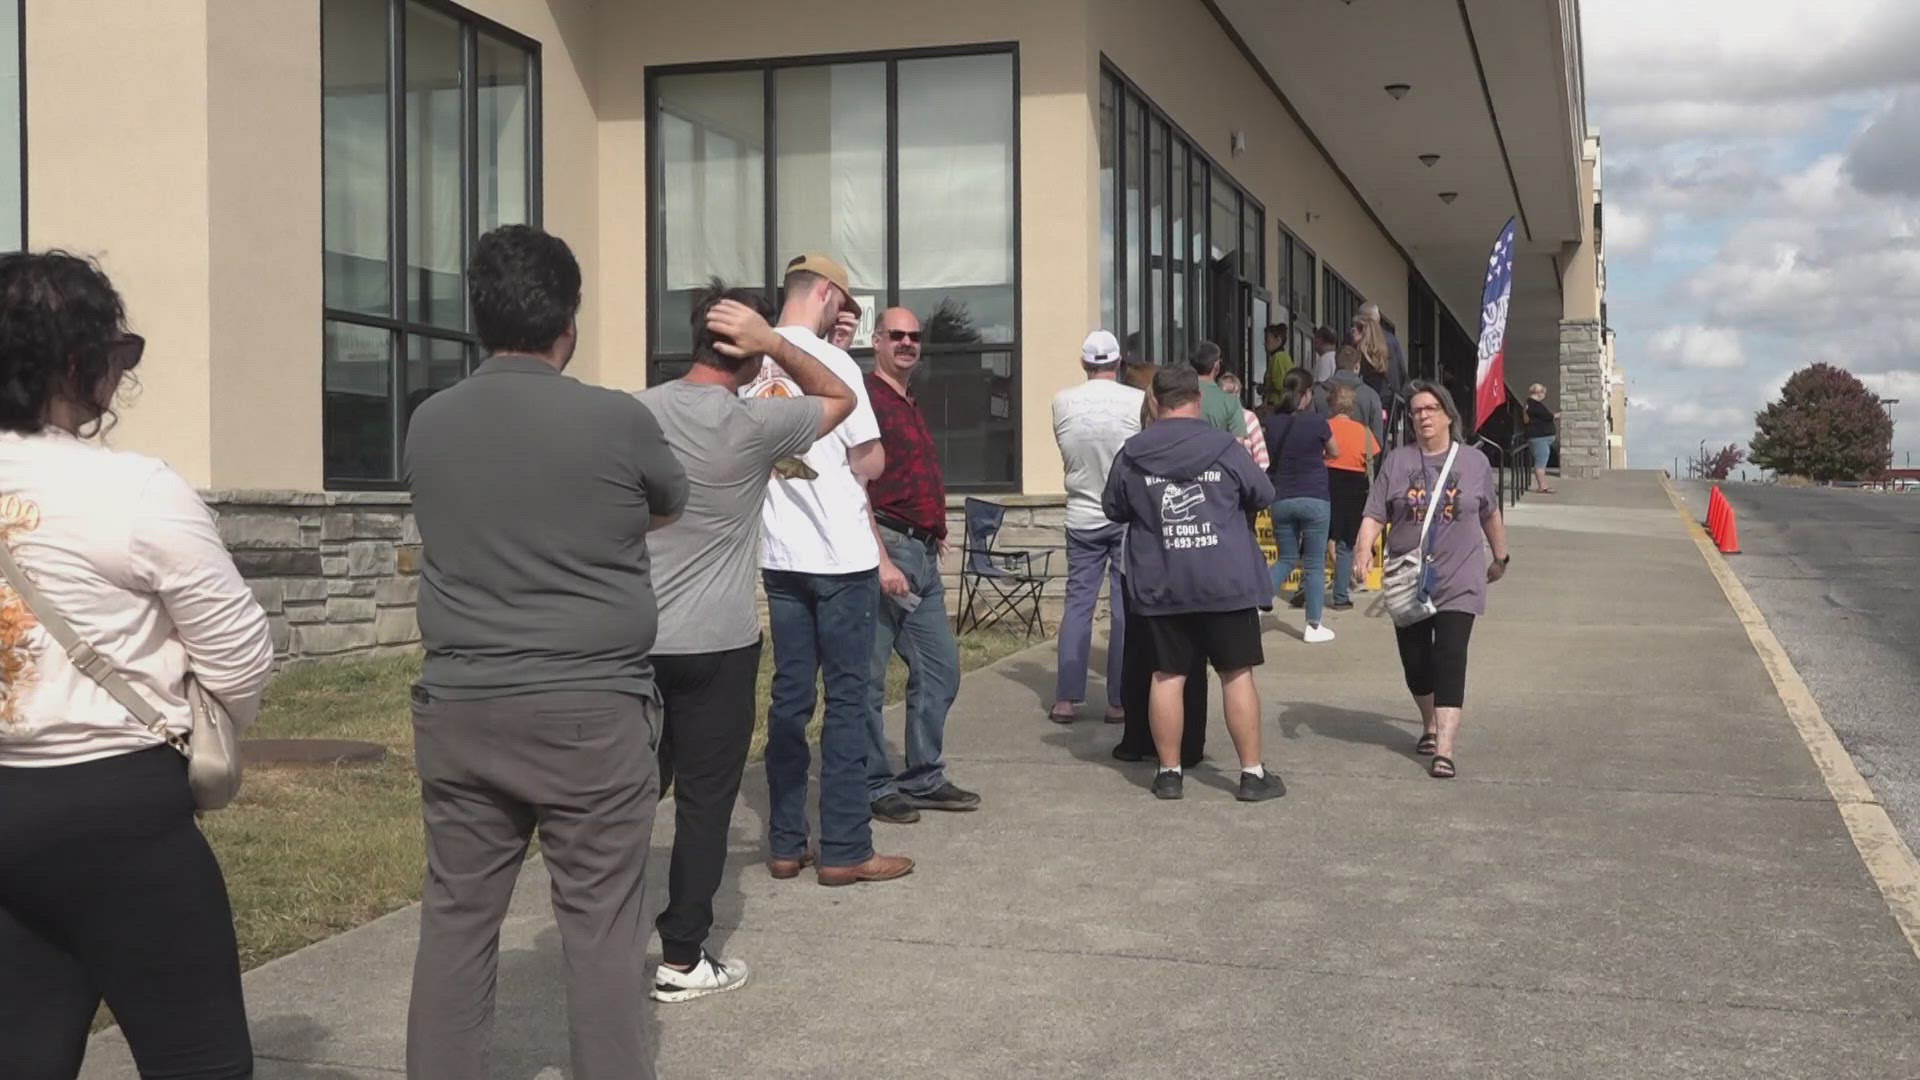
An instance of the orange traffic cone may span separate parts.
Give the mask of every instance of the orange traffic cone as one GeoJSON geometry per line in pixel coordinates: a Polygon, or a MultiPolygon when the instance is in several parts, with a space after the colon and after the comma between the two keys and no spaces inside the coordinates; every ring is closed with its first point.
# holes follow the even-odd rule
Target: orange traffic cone
{"type": "Polygon", "coordinates": [[[1717,539],[1719,534],[1724,510],[1726,504],[1724,495],[1717,485],[1711,489],[1706,523],[1709,533],[1717,539]]]}
{"type": "Polygon", "coordinates": [[[1723,554],[1740,554],[1740,547],[1738,539],[1736,514],[1730,503],[1724,501],[1721,520],[1721,529],[1715,537],[1719,551],[1723,554]]]}

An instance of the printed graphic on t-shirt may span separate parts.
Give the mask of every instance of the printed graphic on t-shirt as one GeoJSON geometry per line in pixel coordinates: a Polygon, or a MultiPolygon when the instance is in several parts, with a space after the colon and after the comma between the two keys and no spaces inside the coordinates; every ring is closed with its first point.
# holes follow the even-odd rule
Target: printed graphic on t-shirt
{"type": "Polygon", "coordinates": [[[1193,550],[1215,547],[1222,542],[1213,522],[1199,519],[1198,511],[1204,506],[1206,499],[1205,485],[1221,483],[1226,477],[1220,470],[1214,469],[1202,473],[1192,481],[1172,481],[1156,476],[1146,476],[1145,483],[1150,491],[1156,485],[1161,487],[1158,505],[1162,547],[1168,551],[1193,550]]]}
{"type": "MultiPolygon", "coordinates": [[[[40,624],[9,582],[0,581],[0,731],[15,730],[19,725],[19,704],[36,676],[34,652],[39,643],[29,641],[40,624]]],[[[40,519],[38,507],[33,502],[9,495],[0,498],[0,543],[12,544],[14,536],[37,529],[40,519]]]]}
{"type": "MultiPolygon", "coordinates": [[[[1427,478],[1422,475],[1412,479],[1406,492],[1406,500],[1410,517],[1417,520],[1424,520],[1430,493],[1427,478]]],[[[1441,522],[1452,522],[1457,518],[1461,491],[1458,478],[1450,476],[1436,517],[1441,522]]]]}
{"type": "MultiPolygon", "coordinates": [[[[769,359],[764,362],[758,376],[741,390],[741,396],[750,399],[796,399],[803,396],[800,388],[778,364],[769,359]]],[[[798,456],[778,459],[773,463],[772,474],[775,478],[785,480],[813,481],[818,479],[818,472],[798,456]]]]}

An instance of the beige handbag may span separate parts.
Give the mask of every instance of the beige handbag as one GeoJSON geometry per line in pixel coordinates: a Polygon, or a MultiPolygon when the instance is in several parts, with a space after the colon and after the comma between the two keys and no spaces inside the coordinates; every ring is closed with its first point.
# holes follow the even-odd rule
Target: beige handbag
{"type": "Polygon", "coordinates": [[[185,738],[171,735],[159,710],[136,691],[105,657],[79,637],[62,616],[47,603],[18,564],[5,541],[0,541],[0,569],[14,590],[78,670],[93,680],[130,714],[130,718],[188,758],[188,781],[198,810],[221,810],[232,801],[241,786],[242,770],[236,725],[223,705],[190,672],[184,679],[184,692],[191,711],[191,733],[185,738]]]}

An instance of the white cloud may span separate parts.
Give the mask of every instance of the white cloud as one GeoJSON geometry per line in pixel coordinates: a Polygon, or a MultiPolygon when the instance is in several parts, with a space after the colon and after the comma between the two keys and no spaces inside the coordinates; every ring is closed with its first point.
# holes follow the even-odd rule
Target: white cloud
{"type": "Polygon", "coordinates": [[[1819,360],[1852,370],[1886,396],[1897,397],[1896,458],[1920,447],[1920,59],[1920,0],[1585,0],[1582,5],[1590,116],[1605,138],[1610,310],[1630,384],[1628,443],[1636,463],[1664,465],[1694,452],[1703,437],[1711,446],[1751,439],[1754,412],[1774,397],[1790,372],[1819,360]]]}
{"type": "Polygon", "coordinates": [[[1747,361],[1739,335],[1733,330],[1723,327],[1690,325],[1665,328],[1655,333],[1648,342],[1647,355],[1658,365],[1682,368],[1720,370],[1744,367],[1747,361]]]}
{"type": "Polygon", "coordinates": [[[1608,210],[1605,222],[1605,248],[1609,256],[1634,254],[1647,248],[1659,232],[1658,222],[1653,218],[1628,210],[1613,207],[1608,210]]]}

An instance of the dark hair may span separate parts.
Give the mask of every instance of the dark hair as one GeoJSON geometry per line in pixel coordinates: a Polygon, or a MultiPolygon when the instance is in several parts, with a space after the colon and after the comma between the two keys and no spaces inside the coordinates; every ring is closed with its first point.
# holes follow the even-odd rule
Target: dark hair
{"type": "Polygon", "coordinates": [[[1203,340],[1198,344],[1190,358],[1191,369],[1199,376],[1209,376],[1214,374],[1216,368],[1222,364],[1223,352],[1217,344],[1209,340],[1203,340]]]}
{"type": "Polygon", "coordinates": [[[783,281],[783,300],[792,300],[804,295],[818,282],[825,280],[824,276],[812,271],[804,270],[796,270],[787,274],[783,281]]]}
{"type": "Polygon", "coordinates": [[[528,225],[509,225],[493,229],[479,239],[470,263],[468,289],[476,329],[482,346],[489,352],[545,353],[569,330],[580,308],[582,279],[579,266],[566,242],[528,225]]]}
{"type": "Polygon", "coordinates": [[[1452,395],[1446,388],[1429,380],[1419,379],[1407,384],[1405,395],[1410,409],[1414,397],[1422,393],[1433,395],[1447,415],[1451,423],[1451,437],[1456,441],[1464,441],[1467,435],[1463,430],[1463,422],[1452,395]]]}
{"type": "Polygon", "coordinates": [[[1285,335],[1289,325],[1281,321],[1266,326],[1265,333],[1270,335],[1281,336],[1285,335]]]}
{"type": "Polygon", "coordinates": [[[1340,344],[1340,338],[1332,328],[1323,325],[1316,328],[1314,332],[1314,341],[1317,346],[1325,346],[1337,348],[1340,344]]]}
{"type": "Polygon", "coordinates": [[[115,371],[114,351],[126,333],[124,304],[110,281],[93,261],[58,250],[41,253],[18,252],[0,255],[0,430],[33,435],[43,431],[49,409],[57,401],[68,401],[91,413],[85,422],[98,425],[111,417],[111,398],[101,400],[101,389],[109,384],[115,371]]]}
{"type": "Polygon", "coordinates": [[[713,348],[719,337],[707,328],[707,317],[712,308],[723,300],[731,300],[746,305],[771,323],[778,315],[768,296],[758,290],[728,287],[720,278],[711,278],[706,287],[694,296],[691,317],[693,362],[735,374],[750,363],[756,363],[761,359],[758,355],[736,360],[721,354],[713,348]]]}
{"type": "Polygon", "coordinates": [[[1153,399],[1163,411],[1178,408],[1200,399],[1201,393],[1198,374],[1194,367],[1175,364],[1163,367],[1156,371],[1152,384],[1153,399]]]}
{"type": "Polygon", "coordinates": [[[1300,367],[1294,367],[1287,372],[1282,381],[1281,388],[1281,399],[1277,407],[1277,412],[1285,414],[1297,411],[1301,397],[1312,390],[1314,384],[1311,372],[1300,367]]]}

